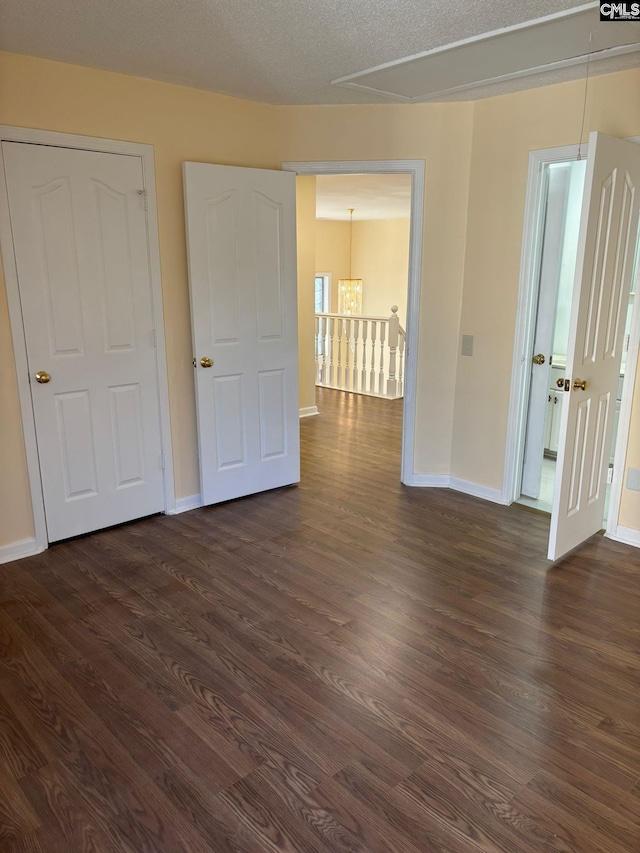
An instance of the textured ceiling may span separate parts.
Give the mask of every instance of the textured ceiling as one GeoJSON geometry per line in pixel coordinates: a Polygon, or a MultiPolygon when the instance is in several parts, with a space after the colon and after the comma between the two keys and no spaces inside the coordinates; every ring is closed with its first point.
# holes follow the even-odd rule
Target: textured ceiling
{"type": "MultiPolygon", "coordinates": [[[[377,95],[331,86],[331,80],[387,62],[576,6],[575,0],[355,0],[213,0],[0,0],[0,49],[192,86],[272,104],[316,104],[374,102],[384,100],[377,95]]],[[[519,80],[505,88],[514,89],[529,85],[519,80]]],[[[564,79],[582,72],[566,71],[559,78],[564,79]]]]}
{"type": "Polygon", "coordinates": [[[316,215],[318,219],[341,220],[350,220],[349,208],[354,208],[353,221],[362,220],[408,218],[410,214],[411,190],[411,176],[403,174],[362,174],[360,175],[335,175],[317,176],[316,181],[316,215]]]}

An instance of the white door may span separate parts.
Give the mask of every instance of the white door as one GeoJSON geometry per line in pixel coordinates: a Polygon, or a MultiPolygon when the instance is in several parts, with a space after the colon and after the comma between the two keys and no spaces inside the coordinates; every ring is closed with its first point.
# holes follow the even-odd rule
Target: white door
{"type": "Polygon", "coordinates": [[[297,271],[295,221],[295,177],[293,173],[195,163],[184,163],[185,197],[202,502],[208,505],[300,481],[297,343],[297,271]]]}
{"type": "Polygon", "coordinates": [[[3,141],[7,187],[26,343],[47,527],[49,541],[55,541],[161,511],[164,507],[159,406],[142,167],[139,157],[3,141]]]}
{"type": "Polygon", "coordinates": [[[640,199],[640,146],[593,132],[590,137],[576,275],[571,315],[566,375],[569,385],[563,406],[548,559],[556,559],[575,547],[601,528],[606,494],[606,486],[625,322],[637,240],[640,199]]]}
{"type": "Polygon", "coordinates": [[[538,301],[533,353],[530,391],[521,493],[535,499],[539,498],[545,443],[545,423],[547,419],[551,358],[553,354],[553,349],[556,309],[562,260],[570,166],[566,164],[548,171],[548,187],[540,266],[538,301]]]}

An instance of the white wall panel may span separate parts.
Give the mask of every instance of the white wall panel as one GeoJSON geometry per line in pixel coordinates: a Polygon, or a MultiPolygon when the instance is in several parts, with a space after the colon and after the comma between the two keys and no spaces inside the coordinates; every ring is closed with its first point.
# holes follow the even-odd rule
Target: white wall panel
{"type": "Polygon", "coordinates": [[[214,390],[214,404],[215,418],[217,427],[215,436],[217,455],[217,466],[219,470],[242,465],[246,463],[246,440],[244,430],[243,377],[239,375],[217,377],[213,378],[214,390]]]}
{"type": "Polygon", "coordinates": [[[105,350],[110,351],[136,348],[131,252],[126,194],[117,191],[102,182],[93,180],[92,184],[95,192],[98,215],[98,234],[99,250],[98,261],[104,302],[105,350]]]}
{"type": "Polygon", "coordinates": [[[96,453],[94,443],[90,394],[88,390],[79,390],[55,395],[58,434],[65,492],[65,496],[67,500],[91,496],[97,493],[96,453]]]}
{"type": "Polygon", "coordinates": [[[261,445],[261,459],[267,459],[285,455],[287,443],[286,436],[286,406],[285,373],[283,369],[268,371],[259,372],[260,421],[261,445]]]}
{"type": "Polygon", "coordinates": [[[282,335],[282,303],[281,222],[281,205],[259,192],[253,192],[251,196],[255,221],[255,257],[257,324],[258,340],[279,339],[282,335]]]}
{"type": "Polygon", "coordinates": [[[109,387],[109,396],[117,489],[143,482],[145,478],[144,465],[144,442],[140,388],[138,383],[109,387]]]}
{"type": "Polygon", "coordinates": [[[211,339],[213,343],[236,342],[240,336],[240,318],[238,272],[238,256],[236,235],[237,205],[237,193],[229,192],[208,201],[206,207],[206,232],[207,242],[209,291],[211,295],[209,302],[211,329],[211,339]]]}
{"type": "Polygon", "coordinates": [[[36,211],[36,227],[32,233],[38,241],[42,267],[42,284],[47,308],[51,350],[51,355],[66,355],[83,353],[84,347],[81,294],[79,285],[78,262],[75,241],[70,179],[66,177],[61,177],[43,187],[32,188],[34,207],[36,211]]]}

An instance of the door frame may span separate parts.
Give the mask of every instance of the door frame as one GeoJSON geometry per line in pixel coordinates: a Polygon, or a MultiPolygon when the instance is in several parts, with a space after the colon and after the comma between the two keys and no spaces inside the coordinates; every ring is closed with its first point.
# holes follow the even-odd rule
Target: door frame
{"type": "MultiPolygon", "coordinates": [[[[142,165],[144,186],[146,193],[146,214],[152,312],[155,329],[157,380],[162,450],[164,461],[163,479],[164,499],[164,513],[175,513],[176,506],[170,421],[165,336],[161,279],[153,147],[149,145],[34,129],[0,125],[0,143],[6,141],[115,154],[125,154],[139,157],[142,165]]],[[[45,510],[36,435],[35,419],[30,387],[26,340],[24,330],[16,261],[13,243],[8,193],[4,176],[5,163],[0,145],[0,248],[3,263],[24,439],[36,543],[23,556],[45,550],[49,544],[46,525],[45,510]]]]}
{"type": "MultiPolygon", "coordinates": [[[[574,145],[530,151],[526,196],[513,357],[502,496],[503,503],[510,504],[519,499],[523,464],[527,410],[530,390],[530,370],[529,355],[532,350],[538,294],[537,272],[543,235],[543,210],[545,183],[541,178],[545,164],[575,160],[581,147],[584,157],[588,156],[588,144],[583,142],[582,146],[574,145]]],[[[619,512],[623,488],[624,462],[630,428],[631,412],[640,344],[640,314],[637,298],[634,303],[618,427],[614,452],[614,470],[607,521],[606,534],[609,538],[626,540],[617,533],[619,512]]],[[[632,137],[625,140],[640,144],[640,137],[632,137]]]]}
{"type": "MultiPolygon", "coordinates": [[[[512,368],[504,473],[502,491],[502,502],[509,505],[520,497],[525,444],[528,407],[531,381],[529,355],[533,348],[539,287],[538,276],[544,230],[544,206],[546,195],[546,183],[543,179],[544,167],[550,163],[569,162],[577,159],[580,148],[576,145],[530,151],[523,227],[522,248],[512,368]]],[[[588,156],[588,143],[581,147],[588,156]]]]}
{"type": "Polygon", "coordinates": [[[414,458],[418,340],[421,282],[425,177],[425,160],[369,160],[365,161],[328,161],[282,162],[282,169],[303,175],[397,174],[409,174],[411,179],[410,233],[409,248],[404,394],[402,436],[401,482],[406,485],[415,485],[414,458]]]}

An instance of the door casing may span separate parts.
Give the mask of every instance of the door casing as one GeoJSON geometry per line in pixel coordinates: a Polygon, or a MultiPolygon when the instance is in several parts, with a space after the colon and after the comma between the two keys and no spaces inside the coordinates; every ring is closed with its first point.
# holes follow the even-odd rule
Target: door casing
{"type": "Polygon", "coordinates": [[[301,175],[340,175],[381,173],[386,174],[411,174],[410,228],[405,366],[402,441],[401,481],[404,485],[417,485],[414,469],[415,420],[416,412],[417,360],[422,260],[423,221],[425,182],[425,160],[381,160],[377,161],[326,161],[282,162],[282,169],[301,175]]]}
{"type": "MultiPolygon", "coordinates": [[[[156,338],[156,355],[162,450],[164,457],[164,512],[170,514],[176,511],[173,464],[169,409],[168,384],[162,299],[153,148],[149,145],[18,127],[0,126],[0,140],[136,156],[141,159],[146,195],[147,228],[151,295],[156,338]]],[[[0,239],[13,344],[35,533],[35,544],[28,554],[41,552],[48,547],[48,541],[33,408],[30,389],[26,342],[23,327],[18,278],[13,245],[8,197],[4,180],[0,184],[0,239]]],[[[0,173],[4,175],[4,161],[0,147],[0,173]]]]}
{"type": "MultiPolygon", "coordinates": [[[[523,235],[513,360],[502,495],[502,503],[510,504],[518,499],[520,495],[526,424],[530,385],[530,356],[532,351],[538,293],[536,276],[537,260],[541,249],[544,195],[544,184],[540,177],[545,164],[575,160],[580,149],[584,157],[588,156],[588,144],[576,145],[530,151],[523,235]]],[[[623,467],[630,426],[631,410],[640,341],[640,315],[636,301],[634,305],[617,435],[615,440],[614,469],[606,531],[608,538],[618,539],[617,530],[623,480],[623,467]]],[[[640,137],[632,137],[626,140],[640,144],[640,137]]]]}

